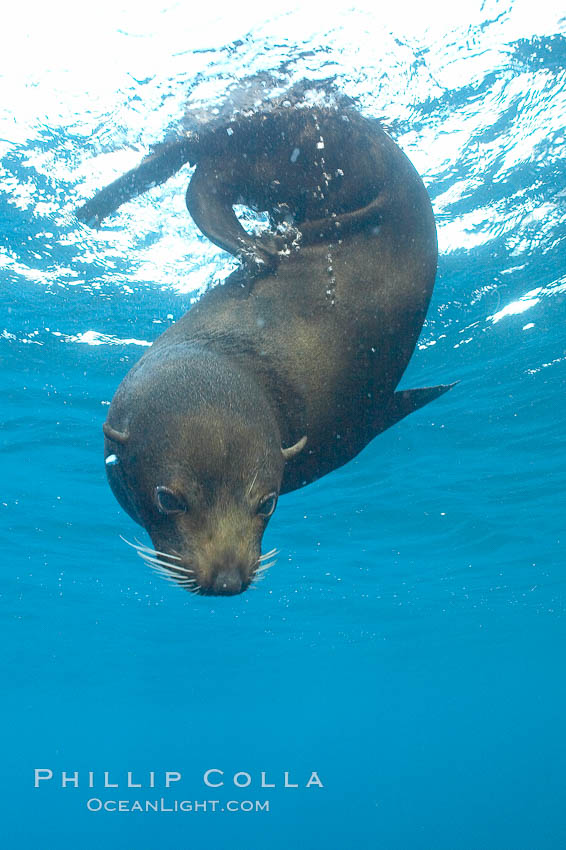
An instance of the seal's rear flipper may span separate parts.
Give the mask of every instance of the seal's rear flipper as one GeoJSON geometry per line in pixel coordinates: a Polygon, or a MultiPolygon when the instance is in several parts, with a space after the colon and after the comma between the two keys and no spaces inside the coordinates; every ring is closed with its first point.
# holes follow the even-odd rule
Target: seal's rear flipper
{"type": "Polygon", "coordinates": [[[151,154],[144,158],[140,164],[101,190],[90,200],[75,211],[78,219],[91,226],[97,226],[104,218],[118,209],[121,205],[151,188],[164,182],[179,170],[186,163],[196,157],[198,139],[188,136],[174,139],[155,146],[151,154]]]}
{"type": "Polygon", "coordinates": [[[186,195],[187,208],[196,225],[210,241],[242,260],[247,271],[253,275],[271,271],[277,266],[278,252],[285,245],[281,239],[279,245],[276,236],[271,234],[261,237],[250,236],[240,223],[234,210],[233,186],[226,186],[226,176],[222,169],[218,169],[214,157],[209,157],[199,162],[189,184],[186,195]]]}
{"type": "Polygon", "coordinates": [[[459,382],[450,383],[452,384],[398,391],[394,393],[391,404],[388,409],[388,427],[396,423],[411,413],[417,410],[447,392],[459,382]]]}

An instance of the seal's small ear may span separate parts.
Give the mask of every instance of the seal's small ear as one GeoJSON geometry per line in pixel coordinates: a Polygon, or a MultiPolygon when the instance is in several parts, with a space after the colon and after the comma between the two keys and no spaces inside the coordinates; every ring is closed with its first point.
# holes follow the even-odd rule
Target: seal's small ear
{"type": "Polygon", "coordinates": [[[113,428],[106,422],[102,426],[103,431],[105,435],[108,439],[122,444],[126,443],[129,438],[129,432],[127,431],[121,432],[113,428]]]}
{"type": "Polygon", "coordinates": [[[305,446],[307,442],[307,437],[305,434],[297,443],[290,447],[286,448],[280,448],[285,461],[288,461],[300,453],[305,446]]]}

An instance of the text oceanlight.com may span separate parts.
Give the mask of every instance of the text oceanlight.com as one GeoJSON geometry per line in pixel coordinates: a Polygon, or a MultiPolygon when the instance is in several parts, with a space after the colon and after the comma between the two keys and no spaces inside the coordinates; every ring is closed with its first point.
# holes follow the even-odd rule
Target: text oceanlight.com
{"type": "Polygon", "coordinates": [[[167,812],[171,813],[180,812],[186,813],[227,812],[270,812],[270,800],[237,800],[229,800],[225,802],[218,800],[203,800],[199,801],[185,800],[148,799],[142,800],[104,800],[97,798],[87,800],[86,808],[91,812],[167,812]]]}

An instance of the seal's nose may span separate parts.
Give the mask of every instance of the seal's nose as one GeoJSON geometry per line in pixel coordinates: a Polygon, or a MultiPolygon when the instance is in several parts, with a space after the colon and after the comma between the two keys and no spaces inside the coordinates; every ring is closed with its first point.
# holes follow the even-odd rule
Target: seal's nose
{"type": "Polygon", "coordinates": [[[211,588],[212,592],[217,595],[234,595],[242,592],[242,581],[238,569],[221,569],[216,576],[211,588]]]}

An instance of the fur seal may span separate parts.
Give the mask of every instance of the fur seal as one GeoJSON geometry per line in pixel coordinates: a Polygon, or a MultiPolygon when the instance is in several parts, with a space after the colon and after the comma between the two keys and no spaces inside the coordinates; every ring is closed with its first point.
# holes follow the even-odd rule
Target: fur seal
{"type": "Polygon", "coordinates": [[[185,160],[197,163],[187,194],[188,208],[206,236],[244,261],[223,285],[208,291],[180,320],[159,337],[125,377],[113,398],[104,428],[106,467],[110,485],[123,508],[149,532],[154,547],[137,545],[138,552],[149,565],[194,593],[226,596],[242,592],[272,564],[273,552],[261,555],[261,538],[280,494],[302,487],[352,459],[378,434],[448,390],[452,385],[395,391],[413,351],[425,317],[436,274],[437,246],[434,218],[426,189],[411,163],[377,122],[361,116],[350,101],[327,87],[317,104],[308,95],[311,85],[304,83],[267,104],[163,145],[133,170],[97,195],[77,212],[80,218],[95,224],[131,197],[173,173],[185,160]],[[243,230],[232,209],[237,200],[269,212],[272,227],[257,237],[243,230]]]}

